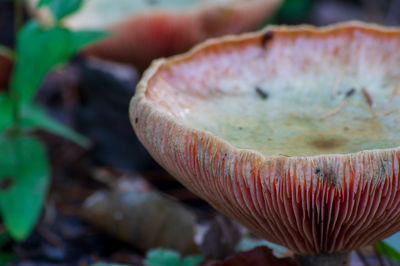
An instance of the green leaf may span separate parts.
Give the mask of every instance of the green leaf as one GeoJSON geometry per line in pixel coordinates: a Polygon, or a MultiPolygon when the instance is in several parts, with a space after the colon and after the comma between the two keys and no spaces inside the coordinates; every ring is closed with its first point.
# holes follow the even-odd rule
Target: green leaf
{"type": "Polygon", "coordinates": [[[274,255],[279,258],[283,257],[283,254],[287,253],[288,250],[284,247],[268,241],[261,239],[256,239],[248,237],[244,237],[239,243],[236,249],[240,252],[245,252],[253,249],[260,246],[265,246],[271,249],[272,250],[274,255]]]}
{"type": "Polygon", "coordinates": [[[85,31],[81,32],[73,32],[65,28],[59,27],[53,27],[49,29],[42,29],[37,21],[31,21],[26,24],[19,34],[17,41],[17,52],[16,63],[12,80],[11,85],[12,92],[16,94],[23,103],[30,103],[38,88],[46,75],[50,69],[67,61],[75,53],[84,46],[107,35],[106,33],[102,32],[85,31]]]}
{"type": "Polygon", "coordinates": [[[42,7],[50,4],[53,0],[41,0],[39,1],[38,2],[36,7],[38,8],[41,8],[42,7]]]}
{"type": "Polygon", "coordinates": [[[47,72],[54,66],[67,60],[70,55],[69,51],[62,47],[66,44],[62,44],[68,39],[69,34],[67,29],[54,28],[47,30],[43,30],[36,21],[31,21],[26,24],[19,34],[17,41],[17,60],[14,74],[11,85],[12,91],[16,93],[23,102],[30,102],[47,72]]]}
{"type": "Polygon", "coordinates": [[[5,265],[6,263],[10,263],[14,261],[14,259],[15,259],[13,254],[11,253],[0,252],[0,265],[5,265]]]}
{"type": "Polygon", "coordinates": [[[394,247],[397,251],[398,252],[400,253],[400,232],[399,232],[383,240],[383,242],[384,242],[389,245],[394,247]]]}
{"type": "Polygon", "coordinates": [[[159,249],[153,249],[155,250],[151,250],[146,254],[146,258],[143,265],[147,266],[179,266],[180,264],[180,255],[176,252],[171,250],[159,249]]]}
{"type": "Polygon", "coordinates": [[[81,0],[42,0],[38,3],[37,7],[40,8],[44,6],[48,6],[55,18],[60,19],[66,16],[70,15],[75,12],[78,11],[81,6],[83,1],[81,0]]]}
{"type": "Polygon", "coordinates": [[[17,240],[23,240],[29,235],[40,213],[47,190],[49,181],[49,168],[46,155],[45,150],[41,143],[35,139],[30,137],[23,137],[19,138],[10,138],[0,141],[0,208],[3,220],[11,236],[17,240]]]}
{"type": "Polygon", "coordinates": [[[387,257],[391,260],[398,262],[400,262],[400,233],[397,233],[386,239],[377,243],[376,246],[379,253],[387,257]]]}
{"type": "Polygon", "coordinates": [[[269,17],[266,24],[268,25],[275,24],[296,24],[303,23],[307,17],[313,5],[313,0],[284,0],[282,4],[276,13],[269,17]]]}
{"type": "Polygon", "coordinates": [[[47,115],[44,110],[36,106],[23,106],[21,109],[21,123],[24,128],[38,129],[42,129],[55,134],[59,135],[76,143],[84,147],[89,147],[90,143],[88,139],[76,132],[57,121],[47,115]]]}
{"type": "Polygon", "coordinates": [[[10,98],[5,94],[0,94],[0,136],[4,131],[5,129],[11,125],[12,125],[13,121],[13,104],[14,104],[11,98],[10,98]]]}
{"type": "Polygon", "coordinates": [[[290,22],[297,23],[301,23],[307,16],[312,6],[312,0],[285,0],[280,8],[277,13],[277,17],[278,16],[280,20],[290,22]]]}
{"type": "Polygon", "coordinates": [[[71,34],[71,43],[69,44],[74,51],[78,51],[83,47],[89,44],[106,37],[110,36],[110,33],[105,31],[80,30],[82,31],[72,31],[71,34]]]}
{"type": "Polygon", "coordinates": [[[11,238],[9,234],[7,233],[9,232],[4,232],[0,234],[0,250],[7,244],[11,241],[11,238]]]}
{"type": "Polygon", "coordinates": [[[172,250],[163,249],[154,249],[147,252],[146,257],[144,264],[146,266],[197,266],[205,258],[201,255],[189,256],[181,260],[180,254],[172,250]]]}
{"type": "Polygon", "coordinates": [[[195,255],[197,256],[189,256],[184,258],[181,263],[180,266],[196,266],[200,264],[204,259],[204,256],[200,255],[195,255]]]}
{"type": "Polygon", "coordinates": [[[99,263],[91,264],[91,266],[129,266],[126,264],[113,263],[101,262],[97,262],[99,263]]]}

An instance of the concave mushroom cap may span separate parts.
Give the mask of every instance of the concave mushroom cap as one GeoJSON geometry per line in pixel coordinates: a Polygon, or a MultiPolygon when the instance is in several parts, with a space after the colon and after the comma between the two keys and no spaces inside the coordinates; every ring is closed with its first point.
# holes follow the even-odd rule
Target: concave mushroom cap
{"type": "Polygon", "coordinates": [[[110,60],[134,64],[140,68],[148,67],[152,59],[171,55],[186,51],[194,45],[208,38],[252,30],[261,25],[279,6],[282,0],[159,0],[155,1],[145,0],[86,0],[81,11],[65,20],[65,24],[75,29],[108,29],[113,33],[110,37],[93,45],[86,49],[86,53],[110,60]]]}
{"type": "Polygon", "coordinates": [[[322,28],[308,26],[290,27],[270,27],[266,31],[208,41],[184,55],[156,61],[145,73],[131,102],[130,111],[131,122],[138,137],[154,158],[183,184],[224,214],[239,221],[260,237],[285,246],[300,254],[344,252],[381,240],[400,230],[400,194],[399,190],[400,134],[399,94],[400,78],[400,30],[359,23],[351,23],[322,28]]]}

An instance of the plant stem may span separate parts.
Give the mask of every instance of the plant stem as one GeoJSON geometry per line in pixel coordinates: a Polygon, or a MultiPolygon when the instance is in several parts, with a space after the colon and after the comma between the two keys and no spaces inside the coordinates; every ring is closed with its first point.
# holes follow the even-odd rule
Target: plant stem
{"type": "Polygon", "coordinates": [[[7,58],[11,60],[14,60],[15,58],[14,51],[11,49],[3,45],[0,45],[0,56],[7,58]]]}
{"type": "MultiPolygon", "coordinates": [[[[19,31],[23,25],[24,13],[24,7],[23,0],[13,0],[14,4],[14,39],[15,47],[17,46],[18,36],[19,31]]],[[[10,95],[13,100],[14,105],[13,108],[13,119],[12,134],[15,138],[16,137],[20,136],[21,132],[20,125],[20,107],[19,98],[17,94],[11,92],[11,95],[10,95]]]]}
{"type": "Polygon", "coordinates": [[[14,137],[18,137],[21,135],[20,120],[20,106],[18,96],[14,94],[10,95],[13,99],[13,104],[14,102],[13,109],[13,119],[12,134],[14,137]]]}
{"type": "Polygon", "coordinates": [[[301,255],[295,254],[295,258],[299,263],[299,265],[304,266],[343,266],[350,265],[350,258],[349,253],[334,253],[330,254],[324,253],[325,254],[307,255],[301,255]]]}

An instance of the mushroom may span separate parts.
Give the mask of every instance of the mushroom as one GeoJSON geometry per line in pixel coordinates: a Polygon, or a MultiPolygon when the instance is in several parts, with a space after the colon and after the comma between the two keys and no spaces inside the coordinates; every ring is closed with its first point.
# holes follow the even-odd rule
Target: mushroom
{"type": "Polygon", "coordinates": [[[400,115],[399,111],[400,99],[393,96],[400,80],[400,29],[353,22],[321,28],[309,26],[287,27],[271,27],[259,32],[208,41],[183,55],[156,61],[145,73],[131,102],[130,109],[131,122],[139,139],[156,160],[190,190],[202,197],[223,214],[242,223],[255,234],[269,241],[285,246],[294,251],[300,265],[344,265],[351,250],[379,241],[400,230],[400,115]],[[370,108],[361,88],[368,90],[376,116],[371,115],[370,108]],[[391,101],[391,113],[382,110],[391,101]]]}
{"type": "MultiPolygon", "coordinates": [[[[64,21],[67,26],[76,29],[110,29],[112,35],[108,38],[93,45],[86,49],[86,53],[106,59],[133,64],[141,69],[146,68],[153,59],[186,51],[194,45],[208,38],[228,34],[238,33],[254,29],[262,24],[279,6],[282,0],[152,0],[86,0],[82,10],[64,21]]],[[[34,2],[38,0],[30,0],[34,2]]]]}

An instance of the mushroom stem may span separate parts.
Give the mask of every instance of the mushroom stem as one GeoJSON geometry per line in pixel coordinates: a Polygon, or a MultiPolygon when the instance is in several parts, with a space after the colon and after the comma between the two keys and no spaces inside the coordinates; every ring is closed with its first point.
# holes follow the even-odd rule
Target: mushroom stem
{"type": "Polygon", "coordinates": [[[350,265],[350,258],[349,253],[332,253],[330,254],[326,253],[322,253],[324,254],[308,255],[302,255],[296,254],[295,257],[298,262],[300,266],[338,266],[338,265],[342,266],[350,265]]]}

